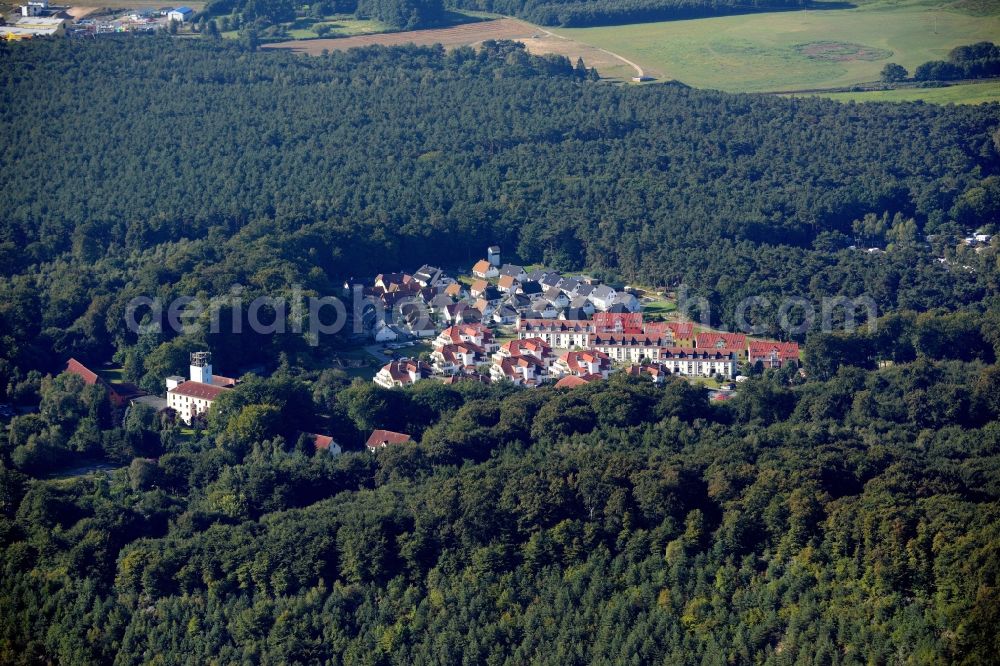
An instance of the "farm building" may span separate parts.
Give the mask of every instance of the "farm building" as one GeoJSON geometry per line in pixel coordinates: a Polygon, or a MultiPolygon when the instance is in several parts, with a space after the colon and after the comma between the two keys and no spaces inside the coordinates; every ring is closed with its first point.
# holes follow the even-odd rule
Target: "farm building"
{"type": "Polygon", "coordinates": [[[193,16],[194,12],[191,8],[184,6],[173,9],[167,13],[168,20],[175,21],[182,23],[189,21],[193,16]]]}
{"type": "Polygon", "coordinates": [[[35,37],[63,36],[65,32],[66,19],[51,17],[41,17],[29,16],[18,20],[14,26],[0,26],[0,38],[11,40],[29,39],[35,37]]]}

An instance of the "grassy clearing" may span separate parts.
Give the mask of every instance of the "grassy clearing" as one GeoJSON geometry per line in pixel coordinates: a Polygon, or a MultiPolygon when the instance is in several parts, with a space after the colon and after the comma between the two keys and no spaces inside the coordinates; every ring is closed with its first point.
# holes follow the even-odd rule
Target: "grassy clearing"
{"type": "Polygon", "coordinates": [[[287,34],[292,39],[313,39],[321,37],[317,30],[323,26],[329,26],[330,32],[325,35],[329,37],[345,37],[357,35],[374,34],[385,32],[392,28],[388,25],[378,20],[356,19],[349,15],[329,17],[311,24],[303,25],[299,21],[295,27],[289,27],[287,34]]]}
{"type": "Polygon", "coordinates": [[[952,3],[921,0],[858,0],[856,8],[777,12],[715,18],[591,28],[555,30],[558,34],[612,51],[638,63],[659,79],[676,79],[697,87],[740,92],[788,91],[852,85],[876,80],[885,62],[896,62],[911,70],[927,60],[942,59],[952,47],[982,40],[995,40],[1000,33],[1000,6],[995,2],[964,0],[952,3]]]}
{"type": "Polygon", "coordinates": [[[918,88],[881,91],[834,93],[821,94],[821,96],[840,101],[873,102],[904,102],[921,100],[929,103],[942,104],[979,104],[991,102],[1000,102],[1000,81],[995,80],[987,83],[966,84],[937,88],[918,88]]]}
{"type": "Polygon", "coordinates": [[[658,299],[649,302],[643,301],[642,303],[644,318],[650,320],[666,320],[668,314],[676,311],[677,307],[675,302],[664,299],[658,299]]]}
{"type": "Polygon", "coordinates": [[[121,383],[124,379],[124,370],[120,367],[116,367],[112,368],[102,368],[98,370],[98,374],[106,381],[110,383],[121,383]]]}

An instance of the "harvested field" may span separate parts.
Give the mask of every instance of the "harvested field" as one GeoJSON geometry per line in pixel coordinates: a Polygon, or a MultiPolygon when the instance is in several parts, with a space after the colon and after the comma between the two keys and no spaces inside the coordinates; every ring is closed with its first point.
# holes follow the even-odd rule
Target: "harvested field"
{"type": "Polygon", "coordinates": [[[429,45],[440,43],[447,48],[462,46],[475,46],[486,40],[513,40],[522,42],[531,53],[537,54],[554,53],[567,56],[573,63],[581,56],[588,67],[595,67],[604,78],[626,78],[635,74],[632,67],[614,55],[601,49],[558,36],[536,26],[517,19],[502,18],[475,22],[443,28],[326,39],[298,40],[267,45],[263,48],[283,48],[316,56],[326,50],[342,50],[373,45],[393,46],[406,44],[429,45]]]}
{"type": "Polygon", "coordinates": [[[74,20],[79,20],[96,11],[99,8],[95,7],[75,6],[66,10],[67,15],[74,20]]]}

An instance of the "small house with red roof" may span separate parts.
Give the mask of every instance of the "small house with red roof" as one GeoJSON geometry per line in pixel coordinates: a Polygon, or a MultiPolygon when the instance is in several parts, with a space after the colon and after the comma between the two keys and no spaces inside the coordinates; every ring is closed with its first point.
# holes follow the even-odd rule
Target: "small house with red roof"
{"type": "Polygon", "coordinates": [[[390,445],[395,445],[412,442],[412,438],[408,434],[381,429],[375,429],[366,441],[366,448],[373,453],[385,448],[390,445]]]}
{"type": "Polygon", "coordinates": [[[100,385],[107,390],[110,401],[118,408],[125,406],[131,400],[146,395],[146,393],[133,384],[124,382],[120,383],[114,383],[108,382],[74,358],[69,358],[64,371],[81,377],[87,386],[100,385]]]}
{"type": "Polygon", "coordinates": [[[332,437],[332,436],[314,433],[302,433],[307,437],[311,439],[316,451],[324,451],[333,456],[342,454],[342,448],[332,437]]]}

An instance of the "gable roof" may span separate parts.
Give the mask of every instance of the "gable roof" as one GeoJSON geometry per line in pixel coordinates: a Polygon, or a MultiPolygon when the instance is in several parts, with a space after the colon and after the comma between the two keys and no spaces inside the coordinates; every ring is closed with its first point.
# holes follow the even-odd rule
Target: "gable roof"
{"type": "Polygon", "coordinates": [[[71,357],[67,362],[64,372],[68,372],[81,377],[87,386],[101,385],[107,390],[112,401],[118,404],[135,397],[146,395],[144,391],[134,384],[127,382],[112,383],[107,381],[75,359],[71,357]]]}
{"type": "Polygon", "coordinates": [[[502,298],[502,294],[494,287],[491,285],[486,287],[482,293],[480,298],[490,301],[498,300],[502,298]]]}
{"type": "Polygon", "coordinates": [[[562,319],[569,321],[585,321],[589,319],[588,315],[582,308],[576,307],[567,307],[562,314],[562,319]]]}
{"type": "Polygon", "coordinates": [[[567,375],[556,382],[555,387],[558,388],[572,388],[588,384],[590,380],[574,375],[567,375]]]}
{"type": "Polygon", "coordinates": [[[505,274],[500,277],[498,281],[498,287],[509,289],[513,288],[516,282],[515,276],[505,274]]]}
{"type": "Polygon", "coordinates": [[[581,284],[579,280],[575,278],[568,278],[561,281],[558,286],[562,290],[567,293],[572,292],[578,288],[581,284]]]}
{"type": "Polygon", "coordinates": [[[366,441],[366,447],[370,449],[382,448],[390,444],[400,444],[410,442],[413,440],[409,434],[380,429],[375,429],[366,441]]]}
{"type": "Polygon", "coordinates": [[[643,332],[643,315],[639,313],[600,312],[593,315],[593,320],[599,332],[620,332],[634,334],[638,334],[643,332]]]}
{"type": "Polygon", "coordinates": [[[436,280],[442,273],[441,269],[425,264],[414,273],[413,277],[419,281],[428,282],[436,280]]]}
{"type": "Polygon", "coordinates": [[[699,348],[730,349],[742,349],[746,348],[746,335],[741,333],[702,332],[697,334],[695,342],[695,346],[699,348]]]}
{"type": "Polygon", "coordinates": [[[74,358],[70,358],[66,366],[65,371],[82,377],[86,385],[94,385],[101,381],[98,375],[85,366],[74,358]]]}
{"type": "Polygon", "coordinates": [[[693,335],[693,324],[689,322],[645,322],[644,329],[647,335],[654,336],[665,337],[669,332],[675,339],[684,340],[690,339],[693,335]]]}
{"type": "Polygon", "coordinates": [[[748,351],[748,355],[752,358],[768,357],[773,354],[782,360],[799,360],[799,345],[794,342],[759,341],[755,340],[749,342],[748,351]]]}
{"type": "Polygon", "coordinates": [[[199,399],[214,400],[224,391],[231,390],[224,387],[188,380],[167,392],[170,393],[199,399]]]}
{"type": "Polygon", "coordinates": [[[540,294],[543,289],[541,284],[536,281],[530,280],[526,280],[520,284],[520,289],[521,293],[529,295],[534,294],[540,294]]]}
{"type": "Polygon", "coordinates": [[[500,275],[507,276],[516,277],[525,272],[522,266],[517,265],[513,264],[504,264],[500,270],[500,275]]]}
{"type": "Polygon", "coordinates": [[[424,362],[416,359],[404,358],[394,360],[383,366],[382,370],[386,371],[393,380],[406,384],[415,381],[428,378],[433,370],[424,362]],[[415,379],[411,377],[411,373],[417,377],[415,379]]]}
{"type": "Polygon", "coordinates": [[[493,266],[485,259],[481,259],[473,266],[472,271],[474,273],[485,273],[489,271],[493,266]]]}
{"type": "Polygon", "coordinates": [[[332,436],[305,432],[303,434],[313,439],[314,446],[316,450],[328,450],[335,443],[332,436]]]}
{"type": "Polygon", "coordinates": [[[547,271],[544,269],[536,269],[528,272],[527,279],[531,281],[539,281],[547,275],[547,271]]]}

